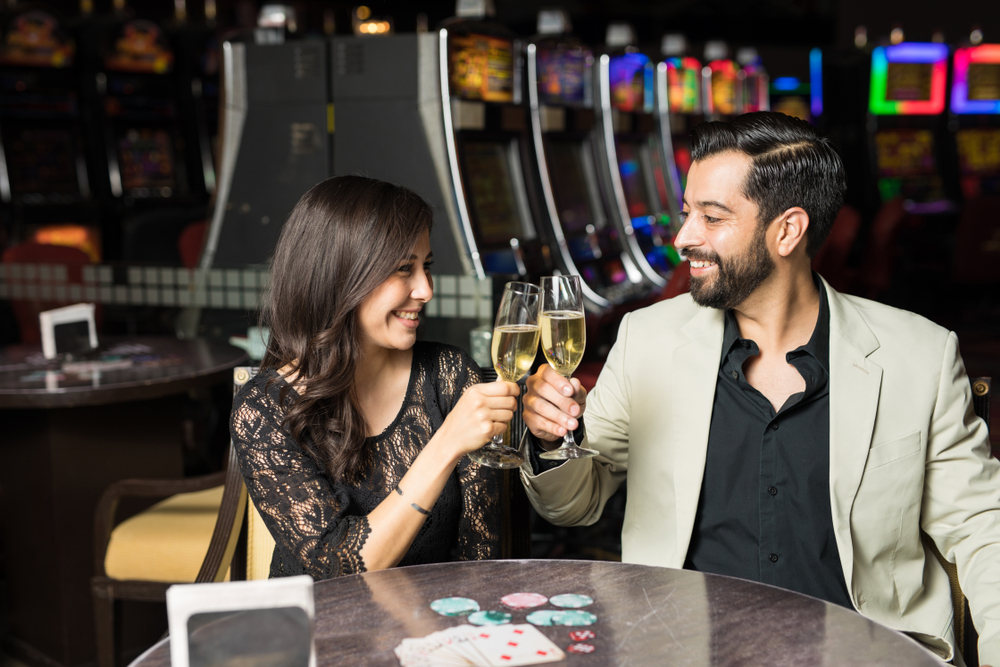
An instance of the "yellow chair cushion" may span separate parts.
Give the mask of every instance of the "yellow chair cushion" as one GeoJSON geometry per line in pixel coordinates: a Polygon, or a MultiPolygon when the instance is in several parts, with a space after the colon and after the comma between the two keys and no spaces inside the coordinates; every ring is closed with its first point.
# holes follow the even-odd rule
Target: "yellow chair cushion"
{"type": "Polygon", "coordinates": [[[268,579],[275,545],[274,540],[252,500],[248,500],[249,510],[248,524],[247,555],[247,572],[246,579],[251,580],[268,579]]]}
{"type": "Polygon", "coordinates": [[[202,491],[177,494],[124,521],[113,529],[105,557],[105,571],[112,579],[186,583],[194,582],[207,553],[221,504],[224,487],[219,486],[202,491]]]}

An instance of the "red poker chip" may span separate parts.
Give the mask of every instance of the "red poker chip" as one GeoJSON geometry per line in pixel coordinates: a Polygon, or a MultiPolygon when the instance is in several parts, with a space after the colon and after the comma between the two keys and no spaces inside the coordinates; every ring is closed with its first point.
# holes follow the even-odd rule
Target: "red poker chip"
{"type": "Polygon", "coordinates": [[[533,608],[544,604],[548,601],[547,597],[536,593],[528,592],[520,592],[503,596],[500,601],[503,605],[511,609],[518,610],[533,608]]]}
{"type": "Polygon", "coordinates": [[[596,649],[594,645],[587,643],[581,643],[583,642],[573,644],[567,647],[567,652],[575,654],[588,654],[594,652],[596,649]]]}
{"type": "Polygon", "coordinates": [[[589,630],[577,630],[569,632],[569,638],[575,642],[582,642],[587,640],[594,639],[596,635],[593,631],[589,630]]]}

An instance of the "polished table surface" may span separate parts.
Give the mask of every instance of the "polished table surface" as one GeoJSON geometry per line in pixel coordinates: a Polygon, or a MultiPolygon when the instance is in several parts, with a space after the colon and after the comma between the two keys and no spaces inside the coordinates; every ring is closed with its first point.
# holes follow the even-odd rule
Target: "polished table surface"
{"type": "Polygon", "coordinates": [[[218,382],[229,370],[246,359],[245,352],[226,343],[197,339],[182,340],[165,336],[102,337],[100,349],[83,360],[69,361],[44,359],[39,345],[16,345],[0,349],[0,408],[49,408],[105,404],[128,400],[148,399],[177,393],[201,384],[218,382]]]}
{"type": "MultiPolygon", "coordinates": [[[[564,593],[586,594],[595,601],[584,609],[596,615],[597,621],[589,627],[597,637],[588,641],[597,649],[589,654],[570,654],[561,665],[677,665],[731,667],[755,665],[808,667],[826,665],[922,667],[943,664],[911,638],[870,621],[855,612],[805,596],[743,580],[672,569],[600,561],[528,560],[468,562],[405,567],[319,582],[315,585],[316,617],[315,641],[318,665],[399,665],[392,650],[406,637],[420,637],[464,622],[462,618],[442,617],[429,608],[430,601],[443,597],[467,597],[476,600],[483,610],[503,609],[498,599],[513,592],[535,592],[549,597],[564,593]]],[[[133,663],[133,667],[170,667],[169,645],[165,639],[133,663]]],[[[568,635],[573,627],[540,627],[542,632],[564,650],[573,642],[568,635]]],[[[512,611],[513,623],[524,623],[528,611],[512,611]]],[[[549,603],[536,609],[555,609],[549,603]]]]}
{"type": "MultiPolygon", "coordinates": [[[[232,386],[232,368],[246,362],[246,352],[227,344],[198,339],[180,340],[170,337],[102,337],[100,350],[84,359],[51,361],[43,358],[40,346],[13,346],[0,350],[0,418],[5,426],[0,441],[0,507],[17,509],[0,513],[0,542],[3,546],[8,611],[4,649],[28,664],[73,667],[92,664],[97,653],[89,578],[94,574],[94,511],[100,494],[112,483],[125,478],[166,479],[183,477],[184,423],[188,391],[216,385],[232,386]]],[[[163,627],[148,629],[159,636],[163,627]]]]}

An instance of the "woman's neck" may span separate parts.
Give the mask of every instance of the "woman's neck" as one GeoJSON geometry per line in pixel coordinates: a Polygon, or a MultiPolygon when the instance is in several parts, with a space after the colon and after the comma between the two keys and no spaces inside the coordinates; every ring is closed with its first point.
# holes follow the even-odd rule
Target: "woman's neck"
{"type": "Polygon", "coordinates": [[[402,405],[408,384],[413,356],[413,347],[406,350],[391,350],[384,348],[378,348],[374,350],[366,349],[361,355],[355,373],[355,393],[359,407],[368,423],[369,435],[378,435],[392,422],[402,405]]]}

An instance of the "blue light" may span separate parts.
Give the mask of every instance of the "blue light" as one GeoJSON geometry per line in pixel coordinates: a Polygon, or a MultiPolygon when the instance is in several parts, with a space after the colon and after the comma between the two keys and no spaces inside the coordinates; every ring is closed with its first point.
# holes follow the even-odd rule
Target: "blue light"
{"type": "Polygon", "coordinates": [[[813,48],[810,52],[809,58],[810,62],[811,94],[811,112],[814,118],[821,116],[823,112],[823,93],[822,70],[822,51],[818,48],[813,48]]]}
{"type": "Polygon", "coordinates": [[[638,166],[636,160],[625,160],[627,161],[622,161],[619,165],[621,175],[624,177],[628,177],[634,174],[638,171],[638,166]]]}
{"type": "Polygon", "coordinates": [[[796,90],[800,87],[801,83],[799,79],[795,77],[776,77],[771,83],[773,88],[778,91],[792,91],[796,90]]]}

